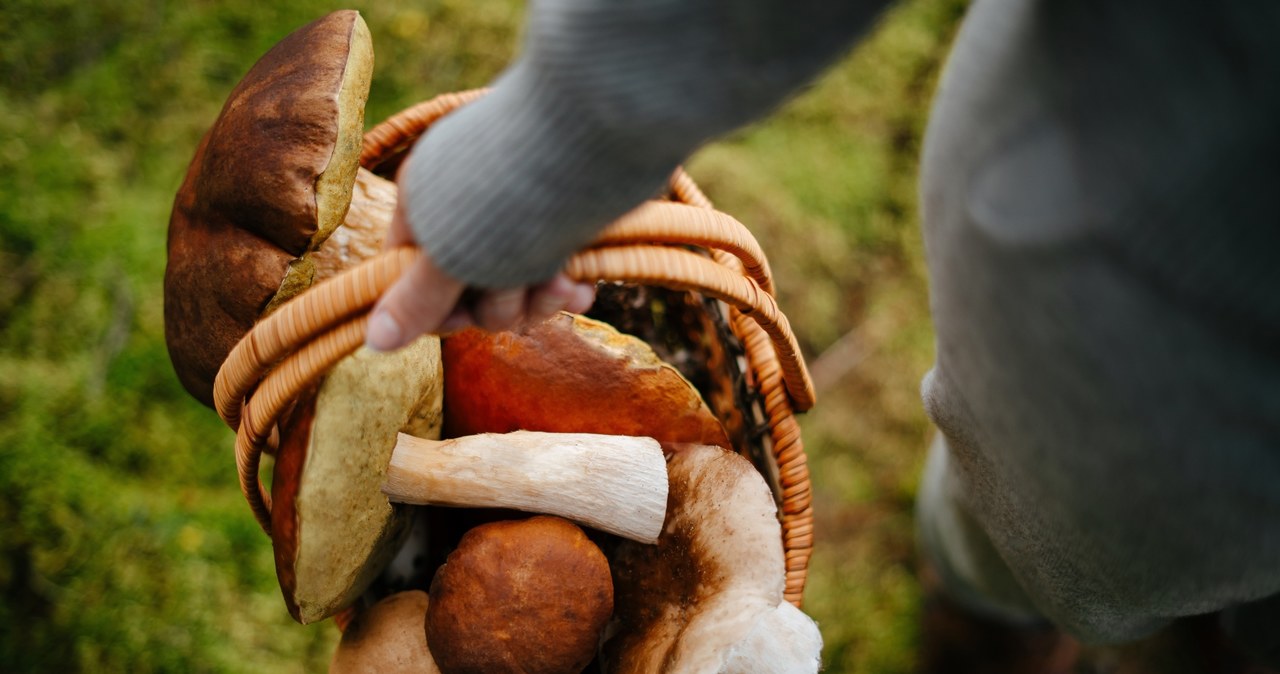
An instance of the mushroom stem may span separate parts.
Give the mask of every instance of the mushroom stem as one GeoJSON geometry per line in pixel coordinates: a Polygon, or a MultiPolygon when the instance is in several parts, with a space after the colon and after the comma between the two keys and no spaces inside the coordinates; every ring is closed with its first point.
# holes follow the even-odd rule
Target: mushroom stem
{"type": "Polygon", "coordinates": [[[588,434],[517,432],[505,434],[480,434],[438,442],[399,433],[382,490],[393,502],[471,507],[500,507],[555,515],[642,543],[655,544],[665,519],[668,485],[665,459],[659,443],[651,438],[588,434]]]}

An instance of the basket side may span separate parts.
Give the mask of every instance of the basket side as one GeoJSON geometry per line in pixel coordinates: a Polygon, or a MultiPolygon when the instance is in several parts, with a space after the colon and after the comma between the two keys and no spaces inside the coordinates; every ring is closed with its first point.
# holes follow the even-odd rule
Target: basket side
{"type": "MultiPolygon", "coordinates": [[[[755,395],[749,396],[754,403],[750,418],[767,428],[769,445],[764,455],[771,459],[764,467],[753,457],[772,488],[778,501],[786,563],[786,581],[784,595],[787,601],[800,608],[813,546],[813,515],[811,482],[799,424],[784,385],[783,374],[773,343],[758,323],[735,308],[726,306],[730,313],[729,324],[744,352],[750,375],[745,381],[755,395]]],[[[673,199],[699,208],[713,209],[712,203],[687,173],[678,169],[670,181],[673,199]]],[[[741,260],[721,251],[711,253],[723,265],[741,268],[741,260]]]]}

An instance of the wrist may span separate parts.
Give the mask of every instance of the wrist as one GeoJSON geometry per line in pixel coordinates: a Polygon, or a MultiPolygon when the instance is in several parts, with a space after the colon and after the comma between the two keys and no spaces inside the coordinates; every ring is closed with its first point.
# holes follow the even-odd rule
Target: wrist
{"type": "Polygon", "coordinates": [[[417,145],[400,178],[406,217],[417,241],[429,249],[438,266],[466,284],[481,287],[512,287],[537,283],[553,276],[569,254],[589,243],[598,229],[657,192],[681,156],[681,149],[659,141],[645,141],[621,125],[602,120],[566,87],[524,60],[502,75],[489,95],[441,120],[417,145]]]}

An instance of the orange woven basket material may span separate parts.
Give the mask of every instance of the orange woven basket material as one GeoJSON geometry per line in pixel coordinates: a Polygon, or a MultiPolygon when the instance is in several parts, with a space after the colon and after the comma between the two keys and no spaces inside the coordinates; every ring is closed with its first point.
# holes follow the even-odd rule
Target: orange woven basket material
{"type": "Polygon", "coordinates": [[[476,89],[459,92],[443,94],[408,108],[383,121],[364,135],[360,160],[360,165],[371,170],[389,158],[402,155],[430,125],[453,110],[486,94],[488,89],[476,89]]]}
{"type": "MultiPolygon", "coordinates": [[[[743,349],[763,425],[767,427],[772,463],[766,475],[778,496],[786,563],[785,599],[799,607],[812,548],[813,517],[809,475],[795,412],[809,409],[814,403],[814,388],[788,321],[775,302],[769,265],[756,240],[737,220],[716,210],[688,176],[678,169],[671,179],[671,193],[678,202],[649,202],[608,227],[595,242],[567,263],[566,274],[581,282],[610,281],[687,290],[724,302],[729,308],[729,325],[743,349]]],[[[215,380],[215,403],[218,413],[237,433],[235,454],[240,485],[257,521],[270,534],[270,496],[259,480],[260,455],[273,440],[279,418],[301,392],[364,342],[368,310],[419,254],[415,249],[403,248],[383,253],[310,288],[258,323],[229,354],[215,380]]],[[[366,133],[360,162],[367,168],[383,170],[398,164],[409,147],[434,121],[485,93],[479,90],[441,96],[405,110],[366,133]]]]}
{"type": "Polygon", "coordinates": [[[724,214],[706,207],[697,207],[678,203],[653,201],[642,205],[624,216],[604,230],[592,246],[615,246],[631,244],[681,244],[721,250],[737,257],[744,266],[747,273],[763,291],[772,295],[774,291],[771,272],[763,252],[754,238],[738,221],[724,214]]]}

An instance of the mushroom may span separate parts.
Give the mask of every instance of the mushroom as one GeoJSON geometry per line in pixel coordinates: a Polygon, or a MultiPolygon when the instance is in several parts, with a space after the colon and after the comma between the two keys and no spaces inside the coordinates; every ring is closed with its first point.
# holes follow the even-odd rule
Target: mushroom
{"type": "Polygon", "coordinates": [[[490,333],[472,329],[457,333],[442,340],[445,378],[444,427],[448,437],[481,432],[506,432],[519,429],[558,432],[579,432],[650,436],[664,442],[711,444],[731,448],[726,431],[695,388],[672,366],[660,359],[645,341],[621,333],[606,323],[563,312],[547,321],[510,332],[490,333]]]}
{"type": "Polygon", "coordinates": [[[632,435],[653,435],[669,442],[700,442],[711,436],[724,442],[724,431],[690,383],[656,357],[644,342],[589,319],[564,314],[514,335],[467,332],[444,353],[458,358],[445,366],[445,411],[453,407],[460,437],[434,444],[441,412],[440,367],[421,341],[391,355],[360,351],[338,364],[314,393],[303,397],[281,427],[282,441],[274,471],[272,527],[279,580],[290,612],[303,623],[324,618],[351,602],[389,560],[408,523],[394,503],[507,508],[562,516],[591,527],[645,543],[656,541],[666,510],[667,473],[659,443],[632,435]],[[591,411],[593,415],[570,416],[561,395],[591,411]],[[557,433],[507,432],[516,427],[557,433]],[[527,363],[540,376],[530,377],[519,364],[527,363]],[[587,395],[567,392],[574,385],[585,387],[587,395]],[[546,364],[555,357],[564,358],[558,369],[546,364]]]}
{"type": "Polygon", "coordinates": [[[425,619],[429,606],[429,597],[424,591],[416,590],[393,594],[381,600],[355,617],[345,630],[330,664],[329,674],[392,674],[413,672],[420,674],[441,674],[428,646],[425,631],[425,619]]]}
{"type": "Polygon", "coordinates": [[[521,432],[474,435],[440,441],[403,434],[400,430],[432,430],[439,415],[439,366],[419,353],[376,354],[362,349],[338,364],[311,395],[302,398],[284,424],[272,482],[272,530],[278,578],[290,613],[303,624],[327,617],[351,603],[391,558],[407,530],[407,510],[395,504],[426,504],[477,507],[499,507],[559,515],[604,531],[645,542],[655,542],[665,514],[667,479],[661,446],[651,438],[604,435],[521,432]]]}
{"type": "Polygon", "coordinates": [[[212,407],[212,383],[226,355],[260,317],[310,285],[317,276],[351,264],[379,250],[395,199],[395,185],[359,167],[365,107],[371,78],[373,54],[369,29],[356,11],[338,11],[302,27],[279,42],[256,63],[233,90],[216,121],[200,143],[176,197],[169,226],[168,261],[164,279],[166,341],[178,378],[193,396],[212,407]],[[324,247],[337,231],[338,240],[324,247]]]}
{"type": "Polygon", "coordinates": [[[784,601],[758,619],[750,631],[731,648],[720,671],[726,674],[800,674],[819,671],[821,664],[822,637],[815,622],[791,603],[784,601]]]}
{"type": "Polygon", "coordinates": [[[623,541],[609,554],[615,589],[615,614],[602,649],[603,670],[610,673],[672,672],[817,672],[822,641],[812,620],[783,601],[785,570],[781,534],[772,495],[764,480],[746,459],[715,446],[681,447],[668,458],[669,486],[668,516],[657,546],[642,546],[623,541]]]}
{"type": "Polygon", "coordinates": [[[608,564],[602,551],[577,527],[563,519],[541,516],[525,520],[488,523],[468,531],[433,579],[430,590],[431,601],[427,614],[427,640],[444,674],[576,674],[584,669],[595,655],[599,638],[612,610],[613,594],[608,564]]]}

